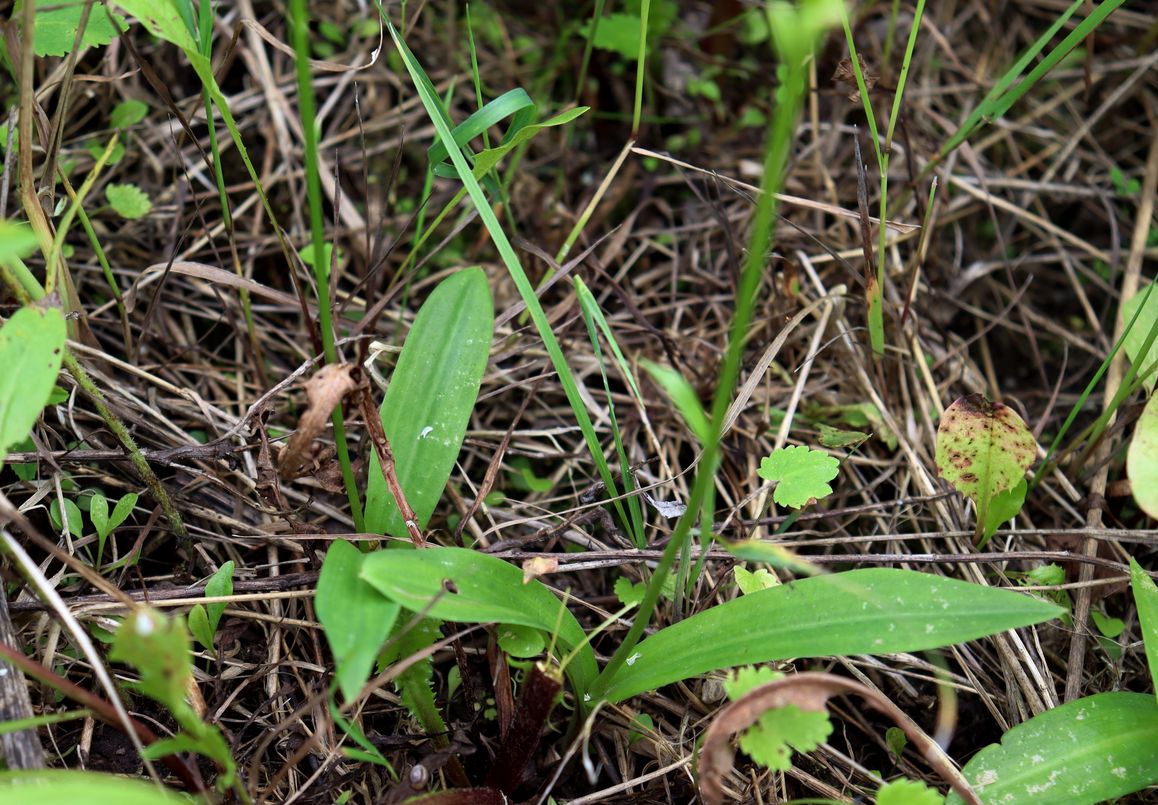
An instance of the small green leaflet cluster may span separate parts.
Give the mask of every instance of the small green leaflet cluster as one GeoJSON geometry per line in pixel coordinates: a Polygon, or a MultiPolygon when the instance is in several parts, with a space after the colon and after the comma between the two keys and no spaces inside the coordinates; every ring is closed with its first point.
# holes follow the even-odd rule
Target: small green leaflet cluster
{"type": "MultiPolygon", "coordinates": [[[[767,710],[740,738],[740,746],[752,759],[774,771],[787,771],[792,765],[792,751],[813,752],[834,730],[826,711],[805,711],[793,705],[767,710]]],[[[767,667],[739,669],[723,683],[729,700],[736,701],[751,690],[786,676],[767,667]]]]}

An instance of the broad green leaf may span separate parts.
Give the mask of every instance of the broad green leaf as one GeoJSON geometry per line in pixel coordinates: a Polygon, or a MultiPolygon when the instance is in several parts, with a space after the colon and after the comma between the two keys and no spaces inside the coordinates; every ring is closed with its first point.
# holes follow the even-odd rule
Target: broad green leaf
{"type": "Polygon", "coordinates": [[[115,0],[115,5],[123,9],[136,18],[155,36],[177,46],[188,54],[198,54],[197,45],[176,3],[171,0],[115,0]]]}
{"type": "Polygon", "coordinates": [[[5,264],[14,259],[22,259],[28,256],[36,249],[37,239],[33,231],[27,224],[6,220],[0,220],[0,264],[5,264]]]}
{"type": "MultiPolygon", "coordinates": [[[[1158,782],[1158,704],[1153,695],[1127,692],[1107,692],[1072,701],[1038,715],[1006,732],[999,744],[992,744],[975,755],[961,771],[984,802],[1064,803],[1068,805],[1085,805],[1127,795],[1158,782]]],[[[945,805],[959,805],[961,798],[950,792],[945,805]]]]}
{"type": "Polygon", "coordinates": [[[766,480],[779,482],[773,493],[774,500],[781,505],[799,508],[833,493],[829,482],[838,475],[840,463],[838,459],[822,451],[814,450],[804,446],[792,446],[775,450],[768,456],[763,458],[757,474],[766,480]]]}
{"type": "Polygon", "coordinates": [[[0,463],[12,446],[22,443],[26,439],[49,398],[61,366],[67,331],[65,321],[59,310],[54,308],[20,308],[0,329],[0,411],[0,463]]]}
{"type": "MultiPolygon", "coordinates": [[[[84,0],[65,0],[65,2],[37,3],[37,11],[35,20],[34,51],[38,56],[65,56],[73,49],[76,35],[85,5],[84,0]]],[[[94,2],[81,41],[82,47],[96,47],[108,44],[116,38],[117,30],[110,21],[107,10],[102,3],[94,2]]],[[[121,28],[127,27],[124,18],[114,13],[112,17],[121,28]]]]}
{"type": "Polygon", "coordinates": [[[522,570],[497,558],[461,548],[432,548],[421,550],[387,550],[368,555],[362,563],[361,577],[386,597],[413,612],[425,611],[430,617],[453,622],[519,624],[557,635],[558,643],[565,652],[580,649],[566,669],[578,691],[585,692],[596,676],[597,668],[594,653],[586,644],[583,629],[561,601],[537,579],[524,584],[522,570]]]}
{"type": "Polygon", "coordinates": [[[134,99],[128,99],[117,104],[110,115],[110,124],[113,128],[120,129],[128,128],[140,122],[147,116],[149,108],[144,102],[134,99]]]}
{"type": "Polygon", "coordinates": [[[111,184],[106,187],[105,194],[110,207],[121,216],[127,219],[139,219],[148,214],[152,208],[152,203],[148,195],[135,185],[129,184],[111,184]]]}
{"type": "Polygon", "coordinates": [[[130,613],[117,630],[109,657],[116,661],[129,663],[137,668],[140,674],[139,689],[146,695],[173,710],[189,706],[184,703],[185,687],[192,673],[189,638],[182,618],[167,618],[160,611],[146,607],[141,607],[130,613]]]}
{"type": "Polygon", "coordinates": [[[689,428],[702,446],[709,437],[710,429],[708,418],[701,401],[688,381],[675,369],[645,360],[640,363],[650,376],[663,388],[683,417],[689,428]]]}
{"type": "Polygon", "coordinates": [[[1158,587],[1132,556],[1130,562],[1132,588],[1153,687],[1158,692],[1158,587]]]}
{"type": "Polygon", "coordinates": [[[1153,392],[1158,379],[1158,373],[1144,373],[1158,361],[1158,340],[1153,340],[1146,350],[1146,342],[1152,329],[1158,325],[1158,293],[1154,292],[1154,283],[1149,283],[1120,305],[1120,314],[1123,321],[1132,324],[1124,337],[1123,347],[1132,364],[1136,367],[1139,375],[1145,374],[1143,381],[1146,391],[1153,392]]]}
{"type": "Polygon", "coordinates": [[[997,494],[991,501],[984,525],[983,536],[978,548],[983,548],[1001,526],[1017,515],[1023,507],[1028,485],[1024,477],[1012,487],[997,494]]]}
{"type": "Polygon", "coordinates": [[[942,805],[944,800],[941,794],[936,790],[919,781],[902,778],[884,784],[879,790],[876,799],[876,805],[942,805]]]}
{"type": "Polygon", "coordinates": [[[34,803],[38,805],[136,805],[193,805],[194,800],[149,783],[108,774],[75,770],[52,769],[43,770],[0,771],[0,801],[8,803],[34,803]]]}
{"type": "Polygon", "coordinates": [[[637,646],[631,658],[610,681],[605,697],[614,702],[696,675],[739,665],[794,658],[921,651],[967,641],[1058,617],[1064,609],[1006,589],[992,588],[918,572],[890,569],[864,569],[800,580],[743,596],[692,616],[649,637],[637,646]]]}
{"type": "Polygon", "coordinates": [[[981,394],[975,393],[958,399],[946,409],[939,424],[936,441],[936,462],[938,473],[960,492],[973,500],[977,508],[977,522],[986,524],[991,503],[998,494],[1015,486],[1034,462],[1037,446],[1032,434],[1018,415],[1005,404],[991,402],[981,394]]]}
{"type": "Polygon", "coordinates": [[[392,628],[399,612],[398,604],[382,596],[359,577],[365,555],[347,541],[335,541],[328,549],[318,581],[315,602],[316,612],[335,660],[337,680],[343,696],[348,701],[356,697],[368,679],[376,658],[392,628]]]}
{"type": "Polygon", "coordinates": [[[1150,398],[1137,422],[1127,453],[1126,468],[1135,502],[1150,517],[1158,518],[1158,394],[1150,398]]]}
{"type": "MultiPolygon", "coordinates": [[[[460,271],[440,283],[422,306],[405,341],[380,410],[384,430],[392,449],[399,483],[422,528],[426,526],[445,487],[458,456],[488,358],[493,328],[493,309],[485,273],[478,267],[460,271]]],[[[366,504],[366,526],[370,532],[406,538],[408,530],[384,479],[375,450],[371,452],[366,504]]]]}

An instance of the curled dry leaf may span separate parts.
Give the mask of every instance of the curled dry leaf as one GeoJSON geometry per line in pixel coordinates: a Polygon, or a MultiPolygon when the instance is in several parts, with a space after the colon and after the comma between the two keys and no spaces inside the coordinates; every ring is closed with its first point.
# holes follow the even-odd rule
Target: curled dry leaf
{"type": "Polygon", "coordinates": [[[307,394],[307,409],[300,419],[298,427],[280,457],[280,476],[284,481],[300,476],[312,453],[311,448],[313,441],[324,429],[333,411],[345,396],[357,386],[351,374],[356,367],[352,364],[335,364],[323,366],[304,386],[307,394]]]}
{"type": "Polygon", "coordinates": [[[558,567],[558,559],[546,556],[538,556],[525,561],[522,566],[524,584],[528,583],[532,580],[544,575],[552,573],[556,571],[558,567]]]}
{"type": "Polygon", "coordinates": [[[968,805],[981,805],[981,801],[941,748],[907,715],[881,693],[853,680],[827,673],[802,673],[789,676],[755,688],[720,712],[705,733],[699,759],[699,785],[701,796],[708,805],[721,805],[723,801],[723,779],[733,767],[733,750],[729,739],[754,725],[766,711],[792,704],[803,711],[825,711],[830,698],[840,695],[858,695],[871,707],[891,718],[905,733],[914,746],[968,805]]]}

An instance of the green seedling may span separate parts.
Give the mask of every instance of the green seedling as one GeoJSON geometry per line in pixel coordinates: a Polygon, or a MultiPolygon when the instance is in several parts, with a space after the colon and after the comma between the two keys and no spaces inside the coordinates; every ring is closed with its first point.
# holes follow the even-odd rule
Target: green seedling
{"type": "Polygon", "coordinates": [[[144,607],[135,610],[123,621],[114,638],[109,657],[115,661],[128,663],[137,668],[140,678],[133,686],[148,697],[168,708],[181,730],[175,735],[150,744],[146,749],[146,757],[153,759],[180,752],[193,752],[209,758],[223,770],[217,784],[219,791],[230,790],[243,804],[252,802],[240,779],[228,743],[217,726],[205,722],[185,699],[186,689],[192,682],[191,646],[183,618],[166,618],[160,611],[144,607]]]}
{"type": "MultiPolygon", "coordinates": [[[[958,491],[973,500],[977,513],[976,537],[980,547],[984,545],[986,532],[992,524],[990,517],[995,498],[1023,482],[1025,474],[1036,458],[1037,444],[1032,434],[1015,411],[1000,403],[993,403],[980,394],[971,394],[957,400],[944,412],[938,427],[936,445],[936,464],[938,473],[958,491]]],[[[998,503],[999,516],[1005,520],[1017,513],[1013,509],[1014,500],[1004,499],[998,503]]]]}
{"type": "Polygon", "coordinates": [[[127,493],[116,503],[111,514],[109,513],[108,500],[103,494],[98,492],[91,497],[89,504],[89,517],[97,534],[98,542],[96,567],[100,568],[103,563],[103,554],[107,539],[112,532],[126,521],[131,514],[138,500],[138,495],[134,493],[127,493]]]}
{"type": "MultiPolygon", "coordinates": [[[[793,704],[766,711],[756,723],[740,736],[740,746],[752,759],[773,771],[786,772],[792,765],[791,761],[793,750],[800,752],[812,752],[832,734],[833,726],[825,710],[804,711],[793,704]]],[[[729,700],[736,701],[755,688],[785,677],[783,673],[776,672],[766,667],[739,669],[723,683],[729,700]]]]}
{"type": "MultiPolygon", "coordinates": [[[[37,56],[67,56],[77,45],[77,36],[88,5],[80,0],[73,2],[46,4],[37,3],[35,23],[34,50],[37,56]]],[[[83,48],[104,46],[113,41],[118,34],[113,21],[122,28],[127,24],[123,17],[108,10],[103,2],[93,2],[87,16],[87,22],[81,32],[79,46],[83,48]]],[[[19,12],[23,4],[16,3],[15,19],[19,19],[19,12]]]]}
{"type": "MultiPolygon", "coordinates": [[[[226,606],[225,602],[214,602],[207,604],[197,604],[190,611],[188,617],[189,629],[195,639],[211,653],[215,653],[214,638],[226,606]]],[[[205,594],[207,598],[229,597],[233,592],[233,583],[234,561],[227,561],[210,577],[205,588],[205,594]]]]}
{"type": "Polygon", "coordinates": [[[943,805],[944,798],[938,791],[921,782],[903,778],[885,783],[878,791],[876,799],[877,805],[943,805]]]}

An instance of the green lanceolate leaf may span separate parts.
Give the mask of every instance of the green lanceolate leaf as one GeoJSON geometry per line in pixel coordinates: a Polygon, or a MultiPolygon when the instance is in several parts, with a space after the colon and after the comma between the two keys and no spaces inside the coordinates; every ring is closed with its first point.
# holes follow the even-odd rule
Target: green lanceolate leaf
{"type": "Polygon", "coordinates": [[[613,703],[688,677],[735,666],[790,658],[919,651],[972,640],[997,632],[1047,621],[1065,611],[1059,607],[1014,592],[911,571],[888,569],[868,569],[815,577],[751,593],[688,618],[641,642],[628,660],[608,682],[604,696],[613,703]]]}
{"type": "Polygon", "coordinates": [[[959,399],[947,408],[939,423],[936,442],[936,465],[938,471],[955,489],[973,500],[977,508],[978,523],[984,527],[991,503],[998,494],[1014,487],[1022,478],[1035,459],[1037,445],[1032,434],[1018,415],[1006,405],[989,401],[983,394],[975,393],[959,399]]]}
{"type": "Polygon", "coordinates": [[[1158,395],[1154,395],[1147,403],[1135,427],[1135,431],[1128,449],[1126,467],[1134,499],[1138,506],[1151,517],[1158,517],[1158,395]]]}
{"type": "Polygon", "coordinates": [[[1131,576],[1131,585],[1138,615],[1139,625],[1143,640],[1153,686],[1158,692],[1158,587],[1132,556],[1130,560],[1131,576]]]}
{"type": "MultiPolygon", "coordinates": [[[[1158,703],[1152,695],[1124,692],[1107,692],[1072,701],[1038,715],[1006,732],[999,744],[991,744],[973,757],[961,771],[984,802],[1064,803],[1070,805],[1101,802],[1126,795],[1158,782],[1158,703]]],[[[958,805],[963,800],[951,793],[945,805],[958,805]]]]}
{"type": "Polygon", "coordinates": [[[57,308],[29,308],[18,309],[0,329],[0,408],[0,464],[9,449],[25,440],[48,400],[60,370],[67,331],[65,320],[57,308]]]}
{"type": "Polygon", "coordinates": [[[582,646],[566,670],[577,690],[584,693],[595,678],[597,668],[593,651],[586,645],[584,632],[576,619],[547,587],[534,579],[524,584],[522,570],[497,558],[460,548],[429,548],[416,551],[380,551],[365,557],[360,577],[391,600],[414,612],[424,611],[431,617],[454,622],[515,624],[532,627],[556,636],[558,644],[566,652],[582,646]]]}
{"type": "Polygon", "coordinates": [[[73,770],[53,769],[44,770],[0,771],[0,801],[8,803],[35,803],[39,805],[74,805],[79,802],[91,805],[192,805],[193,800],[146,782],[124,778],[108,774],[73,770]]]}
{"type": "MultiPolygon", "coordinates": [[[[486,277],[480,267],[459,271],[439,284],[422,306],[407,337],[380,410],[384,430],[393,452],[397,475],[406,499],[417,515],[420,528],[424,528],[442,494],[459,453],[487,361],[493,331],[493,308],[486,277]]],[[[366,506],[366,526],[370,532],[407,537],[406,525],[385,482],[375,451],[371,453],[366,506]]]]}
{"type": "Polygon", "coordinates": [[[365,555],[348,542],[336,541],[329,547],[318,581],[315,602],[316,612],[335,660],[337,681],[346,701],[355,698],[367,680],[380,650],[398,615],[400,605],[384,597],[359,577],[365,555]]]}

